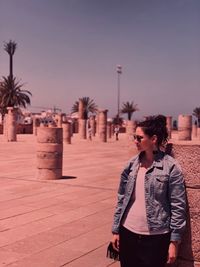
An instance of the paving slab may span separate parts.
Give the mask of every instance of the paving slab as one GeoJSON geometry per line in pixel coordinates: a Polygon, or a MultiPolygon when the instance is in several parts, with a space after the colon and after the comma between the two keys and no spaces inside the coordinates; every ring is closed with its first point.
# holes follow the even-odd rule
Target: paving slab
{"type": "Polygon", "coordinates": [[[63,178],[58,180],[37,180],[36,157],[36,137],[32,135],[17,135],[17,142],[6,142],[0,134],[0,167],[1,171],[0,180],[0,266],[36,267],[59,267],[63,266],[80,267],[84,266],[91,267],[119,267],[119,263],[105,257],[107,245],[111,237],[111,228],[114,209],[116,202],[116,195],[120,174],[125,164],[136,152],[134,145],[125,134],[121,134],[118,142],[113,137],[106,143],[100,142],[96,136],[92,141],[79,139],[78,135],[73,135],[72,144],[64,144],[63,159],[63,178]]]}

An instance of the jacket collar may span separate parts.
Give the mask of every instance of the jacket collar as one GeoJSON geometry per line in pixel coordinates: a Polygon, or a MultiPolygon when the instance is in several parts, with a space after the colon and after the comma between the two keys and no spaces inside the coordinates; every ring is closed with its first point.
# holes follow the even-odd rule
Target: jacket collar
{"type": "MultiPolygon", "coordinates": [[[[151,167],[163,168],[163,158],[165,154],[163,151],[159,150],[153,155],[155,155],[154,158],[154,160],[151,167]]],[[[141,157],[143,156],[145,152],[143,151],[139,153],[137,159],[136,159],[139,165],[141,157]]]]}

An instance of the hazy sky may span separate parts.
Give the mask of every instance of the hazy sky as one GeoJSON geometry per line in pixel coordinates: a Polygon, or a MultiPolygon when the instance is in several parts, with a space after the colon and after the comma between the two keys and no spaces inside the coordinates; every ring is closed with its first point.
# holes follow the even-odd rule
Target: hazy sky
{"type": "Polygon", "coordinates": [[[88,96],[96,102],[100,108],[108,108],[110,117],[117,113],[117,80],[116,65],[120,64],[124,68],[121,77],[121,93],[120,102],[131,101],[138,104],[140,110],[134,114],[134,118],[140,118],[144,115],[161,113],[166,115],[191,114],[194,108],[200,106],[200,0],[0,0],[0,76],[8,76],[9,68],[9,59],[7,54],[3,49],[3,41],[15,40],[18,45],[14,58],[14,75],[26,83],[24,87],[32,92],[32,106],[51,107],[56,106],[69,113],[73,104],[79,97],[88,96]]]}

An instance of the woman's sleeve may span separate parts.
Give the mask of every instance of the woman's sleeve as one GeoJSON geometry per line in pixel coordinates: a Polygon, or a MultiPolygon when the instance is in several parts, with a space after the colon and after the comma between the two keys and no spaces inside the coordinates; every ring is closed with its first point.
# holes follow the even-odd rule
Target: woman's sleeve
{"type": "Polygon", "coordinates": [[[129,174],[131,165],[131,163],[129,163],[126,168],[125,168],[121,174],[120,182],[118,190],[117,199],[117,204],[115,210],[114,216],[114,220],[112,228],[112,233],[118,234],[119,232],[119,226],[120,222],[119,221],[121,217],[121,213],[123,204],[123,202],[125,194],[126,186],[128,179],[129,174]]]}
{"type": "Polygon", "coordinates": [[[186,197],[185,186],[182,172],[180,167],[178,164],[174,164],[171,170],[169,184],[169,195],[171,210],[171,220],[170,224],[171,232],[171,241],[180,241],[186,226],[186,197]]]}

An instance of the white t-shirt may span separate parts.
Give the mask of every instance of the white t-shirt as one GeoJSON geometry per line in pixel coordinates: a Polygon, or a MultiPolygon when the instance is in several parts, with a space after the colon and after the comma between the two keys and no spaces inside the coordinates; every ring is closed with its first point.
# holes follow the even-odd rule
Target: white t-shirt
{"type": "Polygon", "coordinates": [[[137,177],[136,179],[135,192],[133,192],[132,200],[133,199],[135,199],[135,202],[131,201],[128,210],[127,208],[127,212],[125,215],[125,219],[123,223],[123,226],[129,230],[136,233],[143,234],[150,234],[148,227],[146,214],[145,195],[144,179],[145,179],[146,168],[142,167],[140,167],[138,171],[137,177]]]}
{"type": "Polygon", "coordinates": [[[124,217],[124,221],[122,223],[123,226],[132,232],[139,234],[145,235],[149,235],[162,234],[169,232],[165,230],[163,231],[155,231],[150,233],[148,226],[146,212],[145,191],[145,176],[147,169],[143,167],[140,166],[137,176],[136,181],[135,190],[132,195],[132,201],[130,201],[130,202],[124,217]]]}

